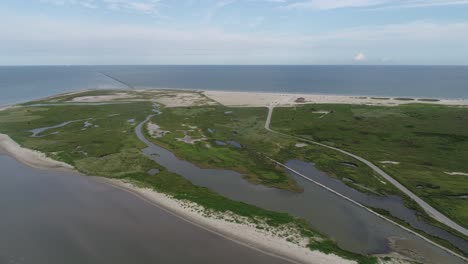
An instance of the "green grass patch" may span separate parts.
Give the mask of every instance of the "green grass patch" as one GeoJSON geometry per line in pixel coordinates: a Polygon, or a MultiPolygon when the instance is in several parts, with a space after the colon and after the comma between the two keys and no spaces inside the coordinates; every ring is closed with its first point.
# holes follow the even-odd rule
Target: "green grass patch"
{"type": "MultiPolygon", "coordinates": [[[[383,106],[341,105],[326,104],[324,105],[308,105],[291,108],[276,108],[273,117],[271,127],[276,130],[284,133],[318,141],[350,151],[371,161],[382,168],[412,191],[442,212],[462,225],[468,228],[468,208],[466,200],[452,198],[465,193],[468,188],[468,181],[466,176],[456,175],[448,175],[444,172],[468,172],[468,125],[468,108],[436,105],[413,104],[388,107],[383,106]],[[312,112],[318,109],[331,112],[321,118],[317,118],[312,112]],[[384,164],[380,161],[396,161],[400,164],[384,164]]],[[[370,186],[365,180],[363,184],[370,186]]]]}

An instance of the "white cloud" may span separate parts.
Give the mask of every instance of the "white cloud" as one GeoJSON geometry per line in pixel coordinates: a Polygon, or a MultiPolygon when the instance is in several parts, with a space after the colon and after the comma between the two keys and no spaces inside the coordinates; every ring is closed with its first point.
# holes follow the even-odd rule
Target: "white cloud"
{"type": "Polygon", "coordinates": [[[158,14],[158,8],[161,0],[40,0],[41,2],[46,3],[63,6],[64,5],[79,5],[88,8],[96,9],[97,8],[106,8],[114,10],[130,10],[144,13],[149,14],[158,14]]]}
{"type": "Polygon", "coordinates": [[[361,61],[365,61],[367,59],[364,53],[361,52],[357,53],[354,57],[354,61],[361,62],[361,61]]]}
{"type": "Polygon", "coordinates": [[[108,8],[116,10],[128,9],[136,11],[138,11],[149,14],[152,13],[157,13],[157,8],[160,1],[158,0],[135,1],[133,1],[135,0],[102,0],[102,1],[108,8]]]}
{"type": "Polygon", "coordinates": [[[300,1],[292,1],[285,4],[282,7],[286,9],[302,9],[323,10],[327,10],[343,8],[410,8],[425,7],[438,6],[461,5],[468,5],[468,0],[302,0],[300,1]]]}
{"type": "Polygon", "coordinates": [[[290,3],[284,6],[285,8],[290,9],[312,9],[325,10],[342,8],[349,7],[362,7],[375,6],[386,2],[386,0],[308,0],[310,1],[305,1],[290,3]]]}
{"type": "Polygon", "coordinates": [[[263,23],[264,23],[265,19],[264,17],[256,17],[250,21],[247,25],[252,28],[256,28],[257,27],[263,23]]]}
{"type": "Polygon", "coordinates": [[[61,6],[69,4],[74,5],[79,5],[88,8],[94,9],[98,8],[98,6],[95,2],[95,0],[40,0],[40,2],[52,4],[61,6]]]}
{"type": "MultiPolygon", "coordinates": [[[[290,63],[294,64],[309,63],[321,63],[328,64],[349,62],[349,51],[362,50],[376,58],[388,57],[393,59],[391,63],[451,63],[468,64],[468,22],[450,23],[417,22],[366,27],[358,27],[312,35],[268,33],[234,33],[208,27],[196,29],[187,29],[120,24],[108,24],[89,21],[55,19],[42,16],[14,16],[10,14],[0,13],[5,23],[0,23],[0,64],[125,64],[225,64],[236,63],[275,64],[290,63]]],[[[367,58],[366,63],[384,63],[380,60],[367,58]]],[[[366,58],[365,53],[355,58],[366,58]]]]}

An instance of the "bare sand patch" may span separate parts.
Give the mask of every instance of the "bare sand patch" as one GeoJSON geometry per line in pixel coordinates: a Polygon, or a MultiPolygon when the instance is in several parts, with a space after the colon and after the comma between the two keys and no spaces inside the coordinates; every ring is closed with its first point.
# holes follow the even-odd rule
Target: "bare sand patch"
{"type": "Polygon", "coordinates": [[[206,140],[207,139],[203,137],[201,138],[192,138],[191,136],[187,135],[186,135],[182,138],[176,138],[177,141],[179,141],[189,144],[195,144],[197,142],[206,140]]]}
{"type": "Polygon", "coordinates": [[[76,97],[69,101],[67,102],[80,102],[84,103],[89,102],[104,102],[122,99],[129,99],[137,97],[135,95],[131,95],[127,93],[121,92],[110,95],[106,95],[90,96],[84,96],[76,97]]]}
{"type": "Polygon", "coordinates": [[[400,164],[400,162],[392,161],[379,161],[379,163],[384,164],[389,164],[396,165],[400,164]]]}
{"type": "Polygon", "coordinates": [[[31,167],[39,169],[55,169],[69,171],[73,170],[73,166],[59,161],[54,160],[48,157],[43,153],[22,147],[17,143],[11,139],[8,135],[0,134],[0,150],[5,152],[11,155],[16,159],[21,162],[31,167]]]}
{"type": "Polygon", "coordinates": [[[167,107],[196,106],[199,105],[213,105],[217,103],[209,100],[198,92],[166,92],[168,93],[163,93],[156,95],[154,99],[155,101],[164,105],[167,107]]]}
{"type": "Polygon", "coordinates": [[[164,136],[169,133],[170,133],[170,131],[162,130],[159,125],[156,124],[152,122],[148,122],[147,124],[147,128],[149,133],[151,137],[156,138],[160,138],[164,136]]]}
{"type": "Polygon", "coordinates": [[[130,183],[114,179],[102,179],[109,183],[133,192],[144,199],[181,217],[185,220],[240,244],[281,257],[284,257],[297,263],[324,264],[348,264],[357,262],[343,259],[333,254],[327,254],[317,251],[312,251],[306,247],[308,241],[302,237],[298,231],[289,226],[273,228],[257,229],[258,223],[254,223],[245,218],[228,212],[223,214],[210,211],[194,203],[174,199],[166,195],[147,188],[136,187],[130,183]]]}
{"type": "Polygon", "coordinates": [[[460,172],[444,172],[445,174],[452,175],[457,175],[468,176],[468,173],[460,172]]]}
{"type": "Polygon", "coordinates": [[[308,144],[304,143],[297,143],[296,142],[295,147],[300,148],[302,148],[308,146],[308,144]]]}
{"type": "Polygon", "coordinates": [[[1,107],[0,105],[0,111],[2,111],[6,110],[10,108],[12,108],[12,106],[5,106],[1,107]]]}
{"type": "Polygon", "coordinates": [[[448,105],[459,105],[468,106],[468,100],[447,100],[443,99],[439,101],[429,102],[425,102],[414,100],[411,101],[395,100],[395,98],[383,99],[376,98],[338,95],[308,94],[273,93],[253,92],[214,91],[204,91],[203,93],[208,97],[223,105],[230,106],[270,106],[274,105],[279,106],[289,106],[305,104],[355,104],[378,105],[383,105],[388,106],[412,103],[424,103],[448,105]],[[301,101],[297,99],[301,97],[301,101]]]}

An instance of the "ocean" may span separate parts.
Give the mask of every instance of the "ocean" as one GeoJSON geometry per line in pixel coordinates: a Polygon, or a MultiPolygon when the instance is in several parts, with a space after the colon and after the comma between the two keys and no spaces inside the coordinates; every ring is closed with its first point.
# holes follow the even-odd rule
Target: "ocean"
{"type": "Polygon", "coordinates": [[[130,88],[144,89],[149,88],[163,88],[209,90],[252,91],[291,93],[310,93],[352,95],[386,96],[416,97],[458,99],[468,99],[468,66],[10,66],[2,66],[0,70],[0,105],[12,104],[59,93],[83,89],[130,88]]]}

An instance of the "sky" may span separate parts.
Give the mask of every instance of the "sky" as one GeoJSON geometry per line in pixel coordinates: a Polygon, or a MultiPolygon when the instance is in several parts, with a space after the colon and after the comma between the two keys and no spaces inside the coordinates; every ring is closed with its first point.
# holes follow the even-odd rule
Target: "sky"
{"type": "Polygon", "coordinates": [[[0,65],[53,65],[210,64],[304,64],[395,65],[468,65],[468,0],[145,0],[0,0],[0,65]]]}

